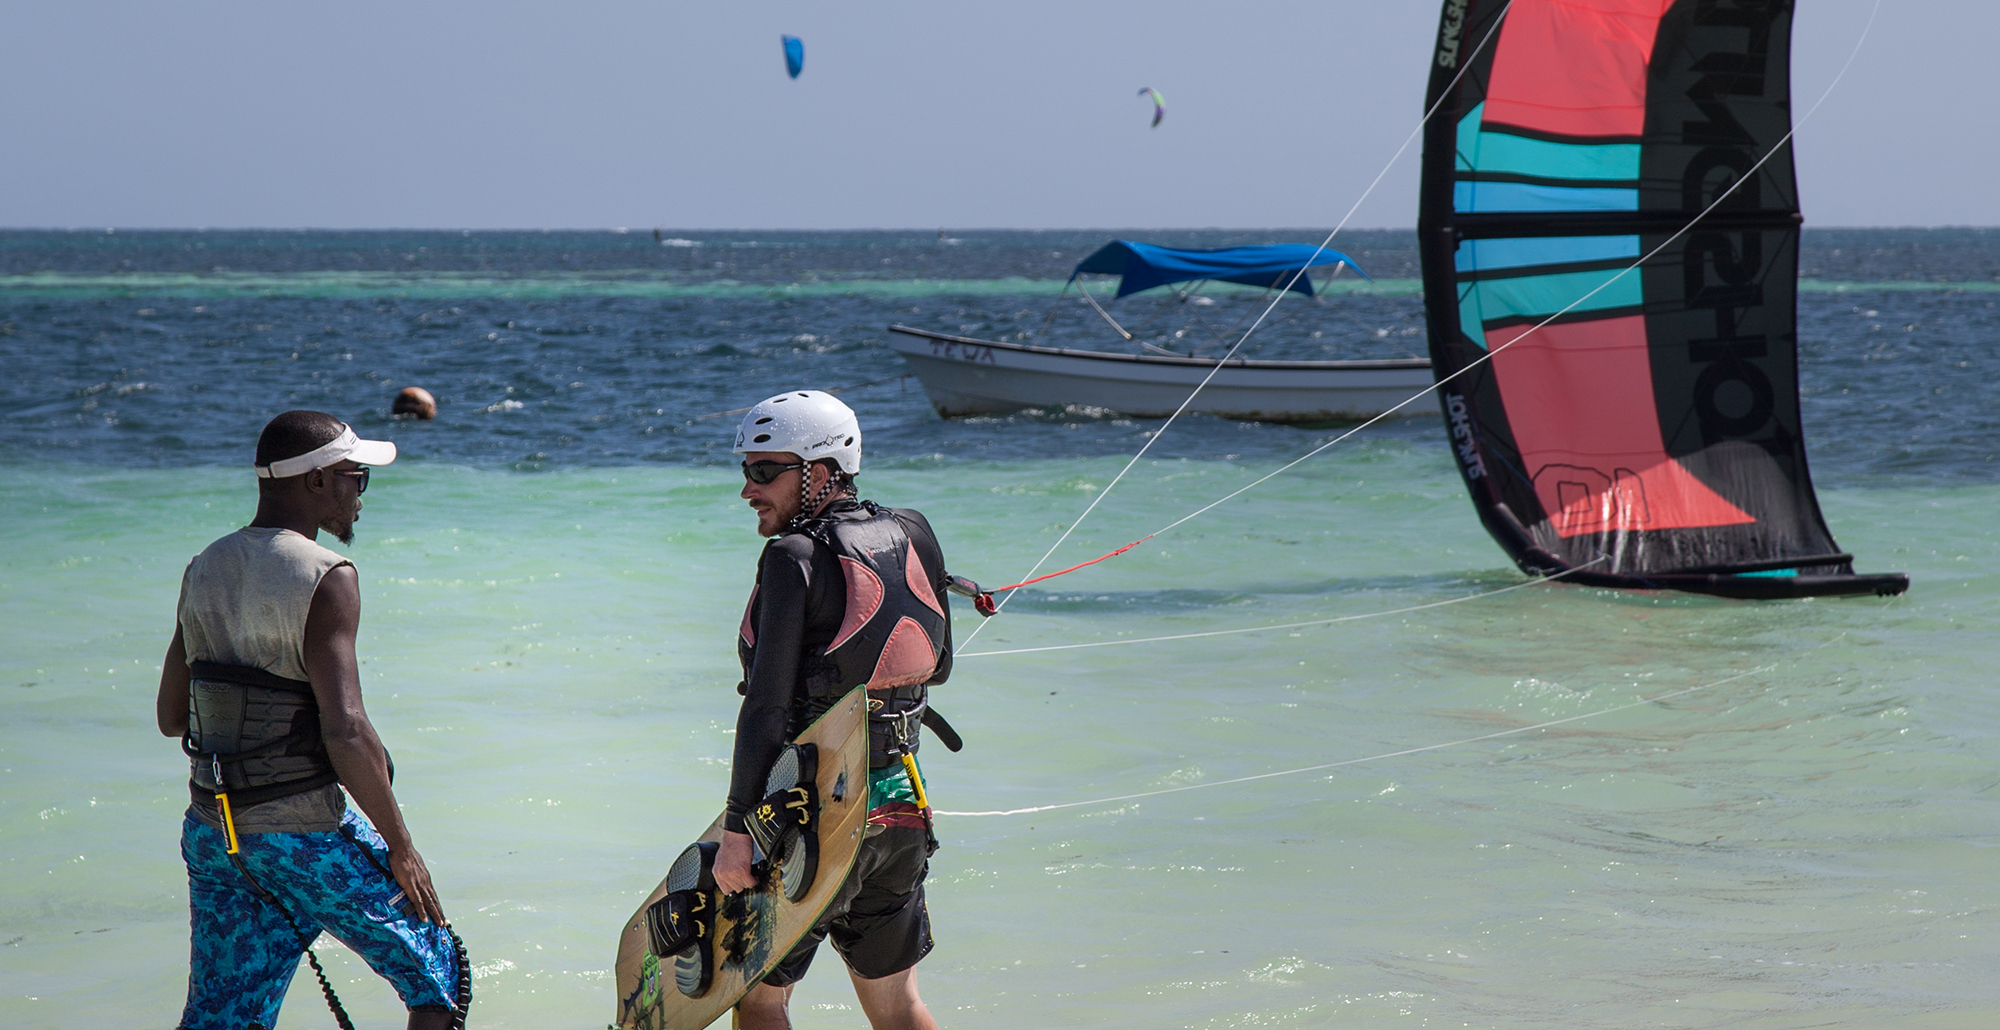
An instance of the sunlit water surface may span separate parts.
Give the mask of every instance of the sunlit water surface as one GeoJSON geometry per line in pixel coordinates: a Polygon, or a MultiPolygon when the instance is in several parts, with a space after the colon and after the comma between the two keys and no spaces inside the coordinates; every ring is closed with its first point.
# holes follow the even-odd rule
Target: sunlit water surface
{"type": "MultiPolygon", "coordinates": [[[[968,645],[938,702],[968,747],[925,751],[933,800],[957,813],[1199,788],[1011,816],[944,816],[929,888],[938,948],[921,968],[923,993],[956,1026],[1986,1027],[2000,1023],[2000,492],[1990,288],[1968,272],[1993,249],[1979,236],[1862,237],[1815,253],[1829,284],[1894,260],[1896,273],[1805,294],[1805,408],[1820,496],[1841,547],[1866,571],[1905,569],[1903,598],[1759,603],[1541,585],[1394,615],[1254,633],[998,655],[986,651],[1107,642],[1375,614],[1528,583],[1478,528],[1432,417],[1373,430],[1118,559],[1025,592],[968,645]]],[[[328,265],[248,269],[279,284],[233,293],[162,255],[0,235],[8,380],[0,460],[0,1026],[169,1026],[188,975],[185,875],[176,849],[186,764],[151,712],[185,560],[248,517],[252,481],[239,465],[273,395],[332,408],[403,443],[409,459],[377,471],[352,554],[363,576],[362,678],[410,823],[477,968],[475,1020],[481,1027],[601,1027],[614,1013],[609,969],[620,923],[720,806],[739,678],[731,646],[758,545],[726,462],[727,417],[772,385],[859,383],[898,372],[879,337],[888,320],[1033,329],[1083,240],[1015,234],[947,271],[985,284],[926,294],[905,277],[874,293],[433,298],[379,285],[319,289],[328,265]],[[426,381],[447,402],[436,424],[393,423],[380,413],[393,386],[426,381]],[[195,286],[122,281],[119,253],[195,286]]],[[[866,494],[926,511],[956,573],[1004,583],[1029,568],[1159,423],[1064,411],[941,424],[906,382],[855,395],[870,427],[866,494]]],[[[1053,559],[1069,565],[1139,537],[1324,441],[1330,432],[1196,420],[1175,427],[1053,559]]],[[[733,267],[731,283],[854,279],[929,242],[818,237],[791,263],[733,267]]],[[[1417,301],[1393,291],[1326,310],[1356,348],[1397,346],[1417,301]]],[[[335,944],[320,949],[363,1026],[401,1025],[392,991],[335,944]]],[[[794,1015],[806,1027],[863,1025],[830,958],[800,989],[794,1015]]],[[[281,1026],[330,1023],[309,983],[296,984],[281,1026]]],[[[1354,249],[1395,274],[1395,239],[1354,249]]],[[[1304,321],[1278,344],[1316,347],[1304,321]]]]}

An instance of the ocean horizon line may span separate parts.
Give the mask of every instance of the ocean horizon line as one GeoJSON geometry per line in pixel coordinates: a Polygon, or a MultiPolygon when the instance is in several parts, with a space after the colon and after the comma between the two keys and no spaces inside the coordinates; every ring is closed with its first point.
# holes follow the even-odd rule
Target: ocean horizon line
{"type": "MultiPolygon", "coordinates": [[[[940,230],[969,233],[1085,233],[1274,232],[1325,231],[1325,226],[962,226],[940,225],[815,227],[803,226],[745,226],[707,227],[659,225],[615,226],[376,226],[254,225],[224,226],[124,225],[87,224],[67,226],[0,225],[0,234],[17,233],[323,233],[604,234],[621,235],[659,233],[935,233],[940,230]]],[[[1907,232],[2000,231],[2000,224],[1946,224],[1924,225],[1804,225],[1805,233],[1845,231],[1903,231],[1907,232]]],[[[1346,226],[1341,232],[1417,232],[1414,224],[1402,225],[1346,226]]]]}
{"type": "MultiPolygon", "coordinates": [[[[809,277],[761,282],[725,277],[704,278],[677,271],[650,269],[616,269],[584,272],[515,274],[465,271],[147,272],[92,274],[33,272],[0,276],[0,298],[15,300],[55,299],[289,297],[327,299],[373,297],[432,300],[589,296],[636,299],[797,297],[804,296],[1052,296],[1060,293],[1070,279],[1051,277],[809,277]]],[[[2000,291],[2000,280],[1799,278],[1798,289],[1804,293],[2000,291]]],[[[1423,281],[1413,278],[1385,278],[1372,281],[1345,279],[1314,283],[1319,295],[1420,296],[1423,281]]],[[[1259,294],[1258,288],[1221,284],[1227,292],[1259,294]]]]}

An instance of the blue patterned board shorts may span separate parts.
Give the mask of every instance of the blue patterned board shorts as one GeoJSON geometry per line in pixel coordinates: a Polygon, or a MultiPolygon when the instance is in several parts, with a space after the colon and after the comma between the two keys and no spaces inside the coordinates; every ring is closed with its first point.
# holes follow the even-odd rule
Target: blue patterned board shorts
{"type": "Polygon", "coordinates": [[[241,834],[239,857],[260,885],[284,907],[283,914],[262,899],[228,855],[224,833],[188,814],[184,821],[181,849],[189,871],[192,942],[188,999],[180,1025],[187,1030],[239,1030],[274,1027],[289,984],[310,941],[323,929],[357,954],[394,987],[407,1008],[451,1010],[460,974],[456,950],[445,926],[420,921],[404,911],[404,894],[388,871],[387,846],[369,822],[350,807],[337,832],[241,834]]]}

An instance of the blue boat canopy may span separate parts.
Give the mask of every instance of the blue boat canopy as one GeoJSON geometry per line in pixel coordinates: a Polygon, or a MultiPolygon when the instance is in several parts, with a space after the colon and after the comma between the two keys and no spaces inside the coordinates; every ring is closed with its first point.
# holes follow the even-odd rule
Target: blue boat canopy
{"type": "Polygon", "coordinates": [[[1282,288],[1289,282],[1289,289],[1312,297],[1314,289],[1306,268],[1344,263],[1365,279],[1371,280],[1350,257],[1338,251],[1307,244],[1286,244],[1208,249],[1175,249],[1134,241],[1114,240],[1077,264],[1070,281],[1085,273],[1123,276],[1116,294],[1117,298],[1163,285],[1196,280],[1215,280],[1263,288],[1282,288]]]}

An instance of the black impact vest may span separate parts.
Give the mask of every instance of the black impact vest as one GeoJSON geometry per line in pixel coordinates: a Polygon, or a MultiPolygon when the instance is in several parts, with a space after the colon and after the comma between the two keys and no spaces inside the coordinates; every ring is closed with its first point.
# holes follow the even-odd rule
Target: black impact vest
{"type": "MultiPolygon", "coordinates": [[[[858,506],[808,521],[789,532],[803,533],[828,548],[840,562],[845,588],[845,613],[839,631],[824,648],[812,648],[801,660],[791,731],[795,735],[857,685],[869,689],[871,768],[885,768],[904,752],[916,753],[928,704],[926,682],[934,676],[944,656],[950,621],[946,606],[908,533],[891,510],[863,501],[858,506]]],[[[747,678],[755,659],[755,634],[750,612],[756,597],[754,590],[739,634],[738,651],[747,678]]]]}
{"type": "Polygon", "coordinates": [[[283,678],[262,669],[196,660],[190,666],[189,721],[182,748],[191,758],[190,792],[198,799],[212,800],[217,793],[226,792],[237,809],[335,784],[339,780],[322,742],[318,704],[308,682],[283,678]],[[219,761],[221,780],[215,775],[219,761]]]}

